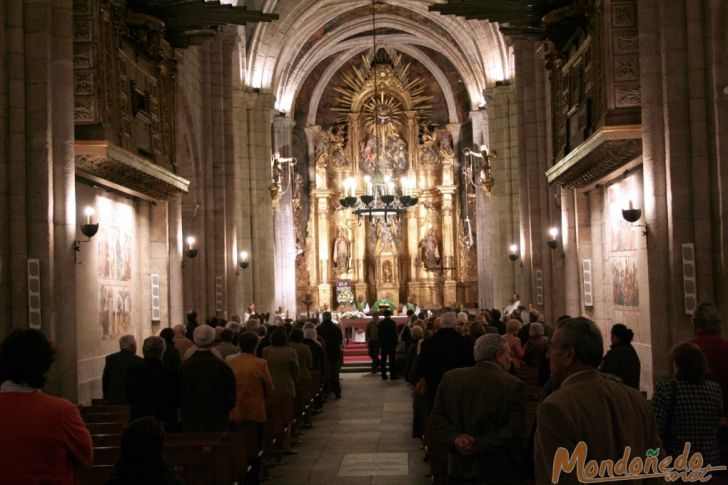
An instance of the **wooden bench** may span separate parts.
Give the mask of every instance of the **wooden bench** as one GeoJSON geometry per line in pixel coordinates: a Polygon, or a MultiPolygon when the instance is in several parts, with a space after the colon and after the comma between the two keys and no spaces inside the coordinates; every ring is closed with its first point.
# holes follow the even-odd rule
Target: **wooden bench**
{"type": "Polygon", "coordinates": [[[116,421],[114,422],[110,422],[86,423],[87,428],[92,435],[116,434],[120,434],[128,422],[124,421],[116,421]]]}
{"type": "MultiPolygon", "coordinates": [[[[111,465],[94,465],[89,468],[81,470],[77,473],[78,481],[78,485],[102,485],[111,478],[115,470],[115,466],[111,465]]],[[[206,466],[204,463],[188,463],[183,465],[170,465],[170,469],[185,480],[188,485],[192,484],[201,485],[210,483],[209,477],[204,482],[204,474],[206,466]]]]}

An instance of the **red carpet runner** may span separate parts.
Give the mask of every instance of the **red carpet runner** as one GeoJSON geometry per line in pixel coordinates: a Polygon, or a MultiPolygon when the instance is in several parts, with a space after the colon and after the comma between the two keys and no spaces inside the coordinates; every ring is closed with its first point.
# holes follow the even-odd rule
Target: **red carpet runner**
{"type": "Polygon", "coordinates": [[[365,363],[370,364],[371,360],[368,354],[367,347],[367,343],[355,343],[350,341],[346,347],[344,351],[344,364],[353,363],[365,363]]]}

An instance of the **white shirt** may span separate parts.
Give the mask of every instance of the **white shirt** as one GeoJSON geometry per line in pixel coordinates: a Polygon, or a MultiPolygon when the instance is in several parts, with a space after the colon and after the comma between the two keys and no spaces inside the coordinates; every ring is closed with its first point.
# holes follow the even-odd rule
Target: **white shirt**
{"type": "Polygon", "coordinates": [[[512,314],[521,304],[520,300],[518,300],[514,303],[507,305],[503,311],[503,317],[507,314],[512,314]]]}

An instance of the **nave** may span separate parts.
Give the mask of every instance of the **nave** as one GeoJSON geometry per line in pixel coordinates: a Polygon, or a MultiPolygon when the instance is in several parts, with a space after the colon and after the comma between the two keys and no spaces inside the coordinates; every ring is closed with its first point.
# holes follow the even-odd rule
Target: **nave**
{"type": "Polygon", "coordinates": [[[326,485],[410,484],[416,485],[433,483],[426,475],[430,469],[423,459],[424,451],[420,449],[420,440],[411,438],[412,406],[411,387],[404,380],[382,381],[377,374],[342,374],[342,399],[327,401],[323,414],[316,415],[313,420],[314,428],[305,431],[302,435],[297,455],[285,458],[284,464],[271,470],[272,479],[269,483],[277,485],[311,484],[326,485]]]}

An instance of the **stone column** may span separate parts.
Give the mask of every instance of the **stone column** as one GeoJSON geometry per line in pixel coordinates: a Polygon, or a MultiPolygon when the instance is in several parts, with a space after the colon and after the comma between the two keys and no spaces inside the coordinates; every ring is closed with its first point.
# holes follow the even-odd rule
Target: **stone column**
{"type": "MultiPolygon", "coordinates": [[[[159,274],[160,279],[159,292],[160,311],[161,317],[158,321],[150,320],[154,326],[158,325],[162,328],[170,326],[169,298],[171,281],[169,271],[170,248],[169,239],[170,232],[168,206],[168,202],[160,202],[150,205],[149,217],[150,221],[149,228],[149,271],[146,275],[142,272],[140,278],[142,287],[150,289],[151,283],[149,274],[159,274]]],[[[142,325],[148,323],[142,317],[142,325]]]]}
{"type": "Polygon", "coordinates": [[[457,299],[457,283],[454,277],[454,270],[444,268],[454,268],[454,241],[455,231],[453,201],[456,191],[456,186],[438,186],[438,189],[442,195],[442,256],[443,276],[444,280],[443,287],[443,305],[452,305],[456,303],[457,299]]]}
{"type": "Polygon", "coordinates": [[[332,286],[329,279],[330,264],[329,219],[331,213],[329,205],[329,198],[333,195],[331,191],[325,188],[316,188],[313,194],[315,203],[317,222],[318,245],[317,249],[318,273],[318,299],[319,309],[323,309],[325,304],[330,310],[332,306],[332,286]]]}
{"type": "MultiPolygon", "coordinates": [[[[294,167],[291,163],[285,163],[282,168],[282,188],[286,191],[278,206],[278,210],[274,211],[275,253],[275,280],[276,284],[275,299],[275,308],[281,306],[292,314],[296,315],[295,259],[296,258],[295,235],[292,200],[294,167]]],[[[292,131],[295,124],[294,120],[287,116],[275,116],[273,126],[273,151],[287,157],[292,156],[292,131]]]]}
{"type": "Polygon", "coordinates": [[[168,246],[169,254],[168,266],[169,282],[168,304],[169,312],[169,323],[172,327],[177,324],[184,324],[186,311],[184,307],[182,270],[181,265],[183,258],[182,210],[181,196],[168,201],[168,234],[169,242],[168,246]]]}

